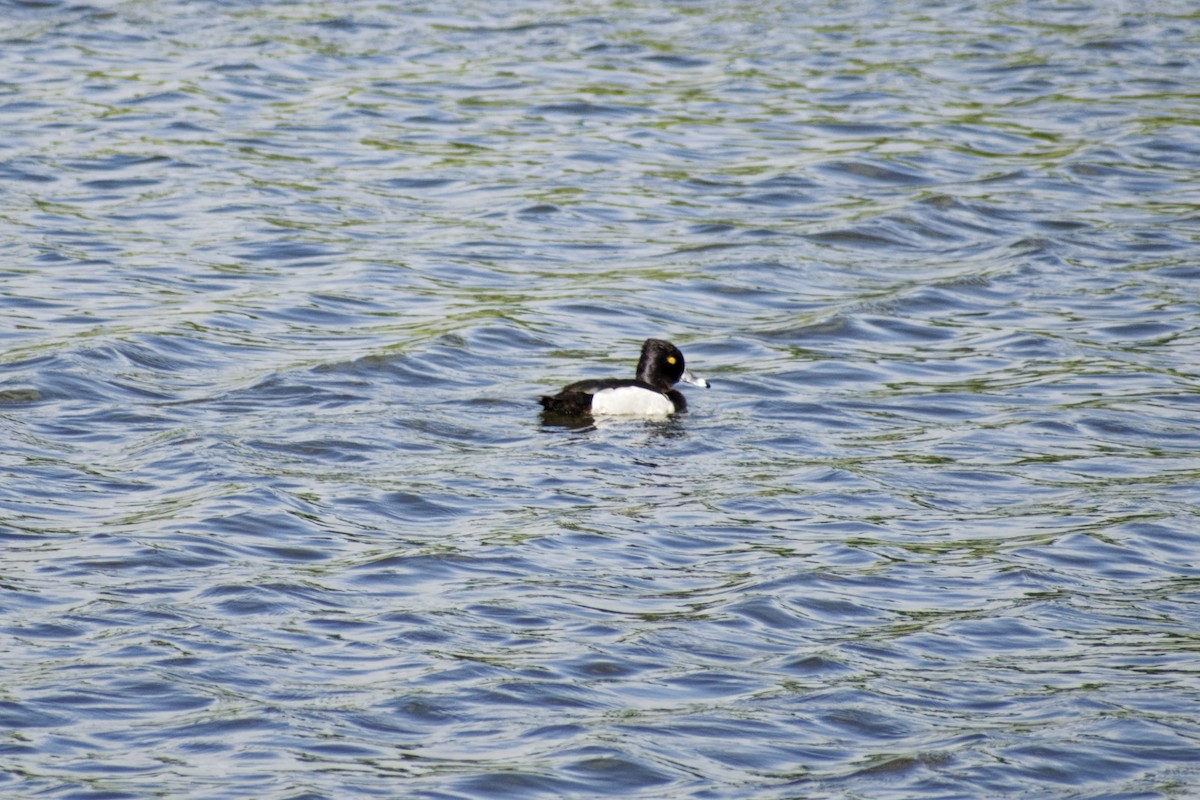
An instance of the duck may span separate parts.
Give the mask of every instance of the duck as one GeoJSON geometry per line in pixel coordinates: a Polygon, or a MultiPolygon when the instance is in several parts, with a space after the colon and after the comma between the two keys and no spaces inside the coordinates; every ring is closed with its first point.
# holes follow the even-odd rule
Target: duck
{"type": "Polygon", "coordinates": [[[687,402],[683,394],[672,387],[681,382],[704,388],[711,386],[708,381],[691,373],[686,367],[684,356],[677,346],[666,340],[650,338],[643,343],[634,379],[611,378],[582,380],[568,385],[556,394],[539,398],[545,414],[574,417],[585,416],[628,416],[657,418],[666,417],[686,410],[687,402]]]}

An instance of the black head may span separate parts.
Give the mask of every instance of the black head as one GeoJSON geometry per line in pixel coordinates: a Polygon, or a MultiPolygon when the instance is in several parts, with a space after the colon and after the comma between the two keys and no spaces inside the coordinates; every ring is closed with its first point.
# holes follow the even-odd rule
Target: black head
{"type": "Polygon", "coordinates": [[[678,348],[668,341],[656,339],[647,339],[643,345],[640,359],[637,368],[637,379],[656,388],[666,391],[680,381],[706,387],[708,382],[696,377],[686,370],[684,356],[678,348]]]}

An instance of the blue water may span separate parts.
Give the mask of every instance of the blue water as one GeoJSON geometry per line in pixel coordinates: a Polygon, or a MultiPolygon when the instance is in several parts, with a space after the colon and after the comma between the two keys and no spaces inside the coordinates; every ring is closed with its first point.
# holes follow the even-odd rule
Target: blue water
{"type": "Polygon", "coordinates": [[[1190,2],[582,3],[61,2],[0,2],[0,797],[9,798],[762,798],[1195,798],[1200,790],[1200,16],[1190,2]],[[577,378],[631,375],[642,339],[671,338],[713,388],[687,388],[690,412],[668,421],[606,420],[575,427],[542,423],[536,397],[577,378]]]}

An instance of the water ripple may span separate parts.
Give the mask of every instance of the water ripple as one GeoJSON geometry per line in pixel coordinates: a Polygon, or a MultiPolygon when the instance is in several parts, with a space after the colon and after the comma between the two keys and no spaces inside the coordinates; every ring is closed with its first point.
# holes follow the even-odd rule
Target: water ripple
{"type": "Polygon", "coordinates": [[[19,0],[5,4],[0,299],[0,436],[0,578],[4,797],[642,796],[647,797],[1185,797],[1199,791],[1196,651],[1200,583],[1196,249],[1195,13],[1179,1],[1149,9],[1022,2],[956,8],[952,25],[926,8],[774,3],[721,7],[653,5],[396,7],[154,2],[108,8],[19,0]],[[667,335],[714,388],[688,389],[689,413],[676,419],[541,424],[534,398],[577,378],[631,374],[641,339],[667,335]]]}

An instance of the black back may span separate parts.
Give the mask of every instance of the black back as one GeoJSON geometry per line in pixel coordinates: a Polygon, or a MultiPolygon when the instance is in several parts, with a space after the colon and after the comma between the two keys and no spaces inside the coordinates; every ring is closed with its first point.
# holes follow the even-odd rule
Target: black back
{"type": "Polygon", "coordinates": [[[590,413],[592,397],[596,392],[607,389],[639,386],[651,391],[660,391],[655,387],[635,379],[609,379],[587,379],[573,383],[565,387],[557,395],[541,397],[539,402],[547,412],[566,415],[576,415],[590,413]]]}

